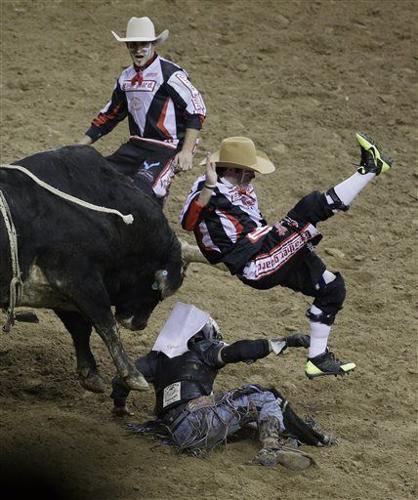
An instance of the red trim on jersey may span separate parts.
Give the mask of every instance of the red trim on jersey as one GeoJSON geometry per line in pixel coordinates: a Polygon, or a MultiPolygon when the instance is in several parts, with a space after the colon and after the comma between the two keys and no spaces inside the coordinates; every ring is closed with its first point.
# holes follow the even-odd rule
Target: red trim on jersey
{"type": "Polygon", "coordinates": [[[120,110],[122,104],[119,104],[115,106],[115,108],[109,113],[99,113],[99,115],[92,121],[92,125],[99,127],[110,121],[114,119],[120,110]]]}
{"type": "MultiPolygon", "coordinates": [[[[183,221],[182,225],[185,230],[189,231],[193,231],[199,219],[202,209],[205,207],[199,203],[197,199],[196,199],[191,202],[187,214],[183,221]]],[[[204,247],[203,243],[202,244],[204,247]]]]}
{"type": "Polygon", "coordinates": [[[218,209],[218,211],[224,215],[233,225],[235,229],[237,237],[237,241],[238,239],[238,238],[241,234],[242,233],[244,228],[242,224],[234,217],[228,213],[218,209]]]}
{"type": "Polygon", "coordinates": [[[166,116],[168,106],[170,99],[166,99],[161,113],[157,123],[156,125],[158,129],[162,132],[167,139],[173,139],[169,132],[167,130],[164,125],[164,123],[166,116]]]}
{"type": "Polygon", "coordinates": [[[155,180],[153,184],[153,187],[155,187],[158,183],[165,175],[171,168],[173,163],[173,159],[169,159],[165,164],[162,170],[158,176],[155,180]]]}

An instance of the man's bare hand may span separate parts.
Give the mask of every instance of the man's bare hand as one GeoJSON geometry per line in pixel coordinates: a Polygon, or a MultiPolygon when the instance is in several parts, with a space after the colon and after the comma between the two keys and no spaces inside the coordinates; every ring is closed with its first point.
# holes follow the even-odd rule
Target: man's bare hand
{"type": "Polygon", "coordinates": [[[176,167],[176,171],[187,171],[191,169],[192,167],[193,157],[192,152],[183,150],[182,150],[178,153],[177,153],[173,160],[176,167]]]}
{"type": "Polygon", "coordinates": [[[205,171],[206,179],[206,184],[212,186],[216,185],[217,181],[216,165],[215,162],[211,161],[211,154],[208,152],[206,156],[206,167],[205,171]]]}

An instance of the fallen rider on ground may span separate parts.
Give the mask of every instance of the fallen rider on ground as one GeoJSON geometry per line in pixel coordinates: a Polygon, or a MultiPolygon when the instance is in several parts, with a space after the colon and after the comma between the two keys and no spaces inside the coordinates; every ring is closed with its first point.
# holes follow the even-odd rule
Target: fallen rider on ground
{"type": "MultiPolygon", "coordinates": [[[[335,444],[335,439],[324,433],[312,422],[304,421],[295,413],[286,399],[274,388],[268,388],[255,384],[249,384],[217,395],[213,394],[213,385],[219,370],[229,363],[244,362],[251,363],[272,353],[279,355],[288,347],[309,347],[309,335],[293,335],[278,339],[240,340],[229,345],[223,342],[219,327],[209,314],[192,305],[177,303],[149,353],[135,361],[136,366],[149,382],[153,384],[156,397],[155,408],[156,420],[145,424],[130,424],[130,429],[140,433],[153,432],[157,434],[162,432],[178,449],[196,455],[205,454],[242,428],[251,425],[257,425],[261,448],[251,463],[272,466],[279,464],[293,470],[303,470],[315,463],[313,458],[297,448],[302,444],[321,446],[335,444]]],[[[120,377],[113,379],[113,390],[111,396],[114,401],[114,415],[132,415],[127,406],[128,388],[120,377]]]]}

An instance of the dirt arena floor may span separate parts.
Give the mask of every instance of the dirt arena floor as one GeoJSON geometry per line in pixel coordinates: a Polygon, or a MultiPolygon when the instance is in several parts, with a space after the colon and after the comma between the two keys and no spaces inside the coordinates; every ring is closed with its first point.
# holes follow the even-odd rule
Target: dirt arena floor
{"type": "MultiPolygon", "coordinates": [[[[307,380],[303,372],[304,352],[288,352],[280,359],[271,356],[252,365],[228,365],[218,377],[217,389],[233,388],[245,381],[277,384],[302,415],[310,414],[340,438],[340,447],[310,450],[319,466],[300,473],[245,465],[258,450],[256,438],[232,441],[205,460],[178,455],[160,443],[126,433],[124,421],[112,419],[110,396],[87,393],[78,384],[71,338],[51,311],[38,311],[40,324],[18,324],[9,335],[0,334],[0,443],[3,489],[14,482],[24,499],[34,494],[34,479],[46,478],[51,498],[92,499],[258,499],[403,500],[417,498],[417,423],[416,290],[417,173],[417,41],[418,2],[406,0],[184,1],[1,0],[1,163],[8,162],[39,151],[77,142],[109,97],[116,77],[130,62],[126,49],[112,38],[111,31],[123,32],[130,16],[149,16],[155,21],[158,33],[167,27],[172,35],[159,53],[185,67],[204,96],[209,111],[195,168],[175,181],[166,212],[178,235],[192,242],[192,236],[181,231],[177,218],[187,192],[200,170],[198,163],[206,150],[214,150],[223,136],[249,135],[277,164],[276,173],[256,180],[262,211],[271,223],[282,216],[300,196],[314,189],[326,189],[350,175],[359,156],[354,133],[363,129],[373,135],[397,161],[390,174],[377,178],[355,202],[351,210],[322,225],[324,238],[317,250],[331,270],[343,272],[348,288],[346,303],[335,324],[330,344],[339,357],[357,362],[357,369],[351,377],[307,380]]],[[[157,308],[143,333],[122,332],[123,343],[133,357],[146,353],[176,301],[190,302],[211,312],[221,325],[228,339],[274,337],[308,329],[304,313],[310,301],[283,288],[262,292],[249,289],[230,276],[209,266],[193,264],[180,291],[157,308]]],[[[132,394],[130,404],[138,421],[151,418],[153,392],[132,394]]],[[[127,139],[126,122],[94,147],[106,155],[127,139]]],[[[92,342],[102,372],[110,379],[114,370],[105,347],[95,334],[92,342]]]]}

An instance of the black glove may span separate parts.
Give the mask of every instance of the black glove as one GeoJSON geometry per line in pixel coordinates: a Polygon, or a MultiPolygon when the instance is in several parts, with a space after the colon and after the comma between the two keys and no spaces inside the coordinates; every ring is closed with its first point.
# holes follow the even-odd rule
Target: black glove
{"type": "Polygon", "coordinates": [[[286,343],[286,347],[300,347],[309,348],[310,344],[310,337],[309,335],[299,334],[295,334],[282,338],[284,339],[286,343]]]}
{"type": "Polygon", "coordinates": [[[310,336],[301,334],[295,334],[290,336],[274,339],[269,340],[270,349],[274,354],[278,355],[282,353],[289,347],[301,347],[308,348],[310,345],[310,336]]]}

